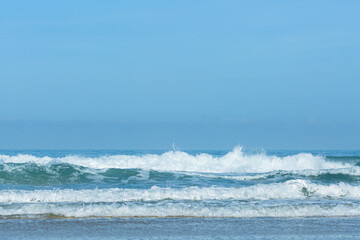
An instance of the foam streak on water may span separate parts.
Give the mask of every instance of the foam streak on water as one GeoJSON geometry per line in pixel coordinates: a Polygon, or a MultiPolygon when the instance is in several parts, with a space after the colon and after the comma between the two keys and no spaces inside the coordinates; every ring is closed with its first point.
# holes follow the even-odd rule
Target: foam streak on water
{"type": "Polygon", "coordinates": [[[120,189],[116,188],[110,189],[72,190],[73,189],[57,190],[36,190],[32,191],[24,190],[6,190],[0,191],[0,203],[29,203],[50,202],[54,203],[65,202],[84,202],[88,203],[101,202],[115,202],[138,201],[154,201],[175,200],[180,201],[185,200],[189,201],[214,200],[259,200],[282,199],[305,199],[311,197],[323,198],[327,199],[348,198],[360,200],[360,186],[354,186],[342,183],[329,185],[321,185],[302,180],[291,180],[284,183],[266,184],[261,184],[247,187],[233,188],[214,187],[202,188],[197,187],[181,188],[165,188],[153,187],[149,189],[120,189]]]}

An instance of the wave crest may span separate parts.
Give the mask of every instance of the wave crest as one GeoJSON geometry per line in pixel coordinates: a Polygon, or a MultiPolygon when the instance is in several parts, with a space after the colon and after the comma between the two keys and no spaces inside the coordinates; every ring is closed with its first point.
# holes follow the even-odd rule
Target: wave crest
{"type": "Polygon", "coordinates": [[[223,200],[259,201],[281,199],[293,199],[298,200],[310,198],[339,199],[360,199],[360,186],[355,186],[343,183],[327,185],[321,185],[298,179],[299,180],[290,180],[284,183],[262,184],[251,186],[238,188],[210,187],[189,187],[180,189],[153,187],[149,189],[123,189],[119,188],[103,189],[94,189],[74,190],[70,189],[40,190],[29,191],[25,190],[6,190],[0,191],[0,203],[67,203],[71,202],[76,203],[126,202],[135,201],[164,201],[168,200],[181,201],[223,200]]]}
{"type": "Polygon", "coordinates": [[[265,153],[251,154],[245,154],[241,147],[235,147],[233,150],[223,156],[218,157],[205,153],[194,155],[180,151],[169,151],[162,154],[147,154],[139,156],[135,155],[117,155],[94,157],[86,157],[74,155],[59,158],[45,157],[38,157],[31,155],[18,155],[14,156],[0,155],[0,161],[7,163],[27,163],[29,162],[41,165],[60,163],[66,163],[96,169],[106,169],[110,168],[127,169],[135,168],[142,169],[162,171],[184,171],[193,172],[216,173],[234,172],[237,173],[250,173],[269,172],[279,170],[305,170],[310,169],[314,170],[321,169],[337,169],[341,168],[352,167],[350,163],[344,163],[327,161],[323,156],[317,156],[307,153],[301,153],[294,155],[282,157],[271,155],[266,155],[265,153]]]}

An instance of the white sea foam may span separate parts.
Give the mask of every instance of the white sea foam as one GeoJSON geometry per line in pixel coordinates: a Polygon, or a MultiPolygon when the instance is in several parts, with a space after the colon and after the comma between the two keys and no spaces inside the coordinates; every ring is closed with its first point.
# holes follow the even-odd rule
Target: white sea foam
{"type": "Polygon", "coordinates": [[[289,170],[322,169],[335,169],[352,167],[353,165],[345,163],[326,161],[324,157],[320,156],[315,156],[308,153],[302,153],[290,156],[281,157],[268,155],[263,153],[250,155],[243,152],[241,147],[235,147],[232,151],[221,157],[215,157],[209,154],[204,153],[196,155],[191,155],[185,152],[177,151],[170,151],[160,155],[152,154],[148,154],[140,156],[134,155],[116,155],[96,157],[68,156],[59,158],[43,157],[37,157],[30,155],[20,155],[14,156],[0,155],[0,160],[6,163],[10,162],[15,163],[23,163],[32,162],[38,164],[67,163],[92,168],[99,169],[114,168],[125,169],[134,168],[149,169],[161,171],[186,171],[193,172],[222,173],[229,172],[252,173],[267,172],[279,170],[289,170]]]}
{"type": "Polygon", "coordinates": [[[216,178],[226,179],[239,180],[256,180],[265,179],[272,176],[289,174],[292,175],[297,175],[306,177],[317,176],[325,174],[340,174],[352,176],[360,176],[360,167],[356,166],[354,167],[334,169],[318,169],[296,170],[292,170],[288,171],[284,170],[278,170],[269,172],[252,174],[251,175],[247,174],[237,175],[220,175],[216,174],[196,173],[188,173],[188,175],[199,176],[203,177],[216,178]]]}
{"type": "Polygon", "coordinates": [[[162,201],[166,200],[185,201],[218,200],[239,200],[250,201],[254,200],[295,199],[305,199],[311,197],[315,198],[338,199],[360,199],[360,186],[355,186],[343,183],[324,185],[317,184],[304,180],[290,180],[284,183],[262,184],[238,188],[210,187],[202,188],[196,187],[180,188],[167,188],[153,187],[149,189],[121,189],[117,188],[105,189],[97,189],[75,190],[70,189],[58,190],[36,190],[32,191],[20,190],[4,190],[0,191],[0,203],[64,203],[68,202],[79,203],[120,202],[139,201],[162,201]]]}
{"type": "Polygon", "coordinates": [[[23,218],[32,218],[41,215],[51,214],[64,217],[78,218],[97,217],[304,217],[323,216],[327,217],[344,216],[360,216],[360,206],[356,205],[352,206],[348,204],[337,204],[321,205],[317,204],[269,205],[240,205],[220,206],[198,205],[191,205],[183,203],[168,203],[160,205],[151,203],[152,204],[136,205],[110,204],[96,204],[76,206],[68,204],[67,205],[49,204],[45,205],[39,204],[29,204],[14,208],[0,208],[0,218],[18,217],[23,218]]]}

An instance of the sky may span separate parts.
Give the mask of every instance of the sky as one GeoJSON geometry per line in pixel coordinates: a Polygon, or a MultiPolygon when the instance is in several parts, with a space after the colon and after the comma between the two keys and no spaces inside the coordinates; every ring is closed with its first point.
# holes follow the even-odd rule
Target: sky
{"type": "Polygon", "coordinates": [[[174,143],[182,149],[230,149],[236,145],[269,149],[360,149],[360,58],[360,1],[276,1],[266,0],[244,1],[170,1],[166,0],[142,1],[91,0],[55,1],[0,0],[0,149],[91,149],[95,148],[128,149],[168,149],[174,143]]]}

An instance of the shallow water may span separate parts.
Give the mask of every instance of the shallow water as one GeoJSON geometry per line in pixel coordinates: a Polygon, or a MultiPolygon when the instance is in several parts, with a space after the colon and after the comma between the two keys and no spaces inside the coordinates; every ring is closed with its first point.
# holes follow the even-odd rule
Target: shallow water
{"type": "Polygon", "coordinates": [[[1,239],[94,239],[197,239],[312,239],[357,239],[360,234],[360,218],[138,218],[122,219],[117,218],[115,219],[24,219],[0,220],[0,225],[1,239]]]}

